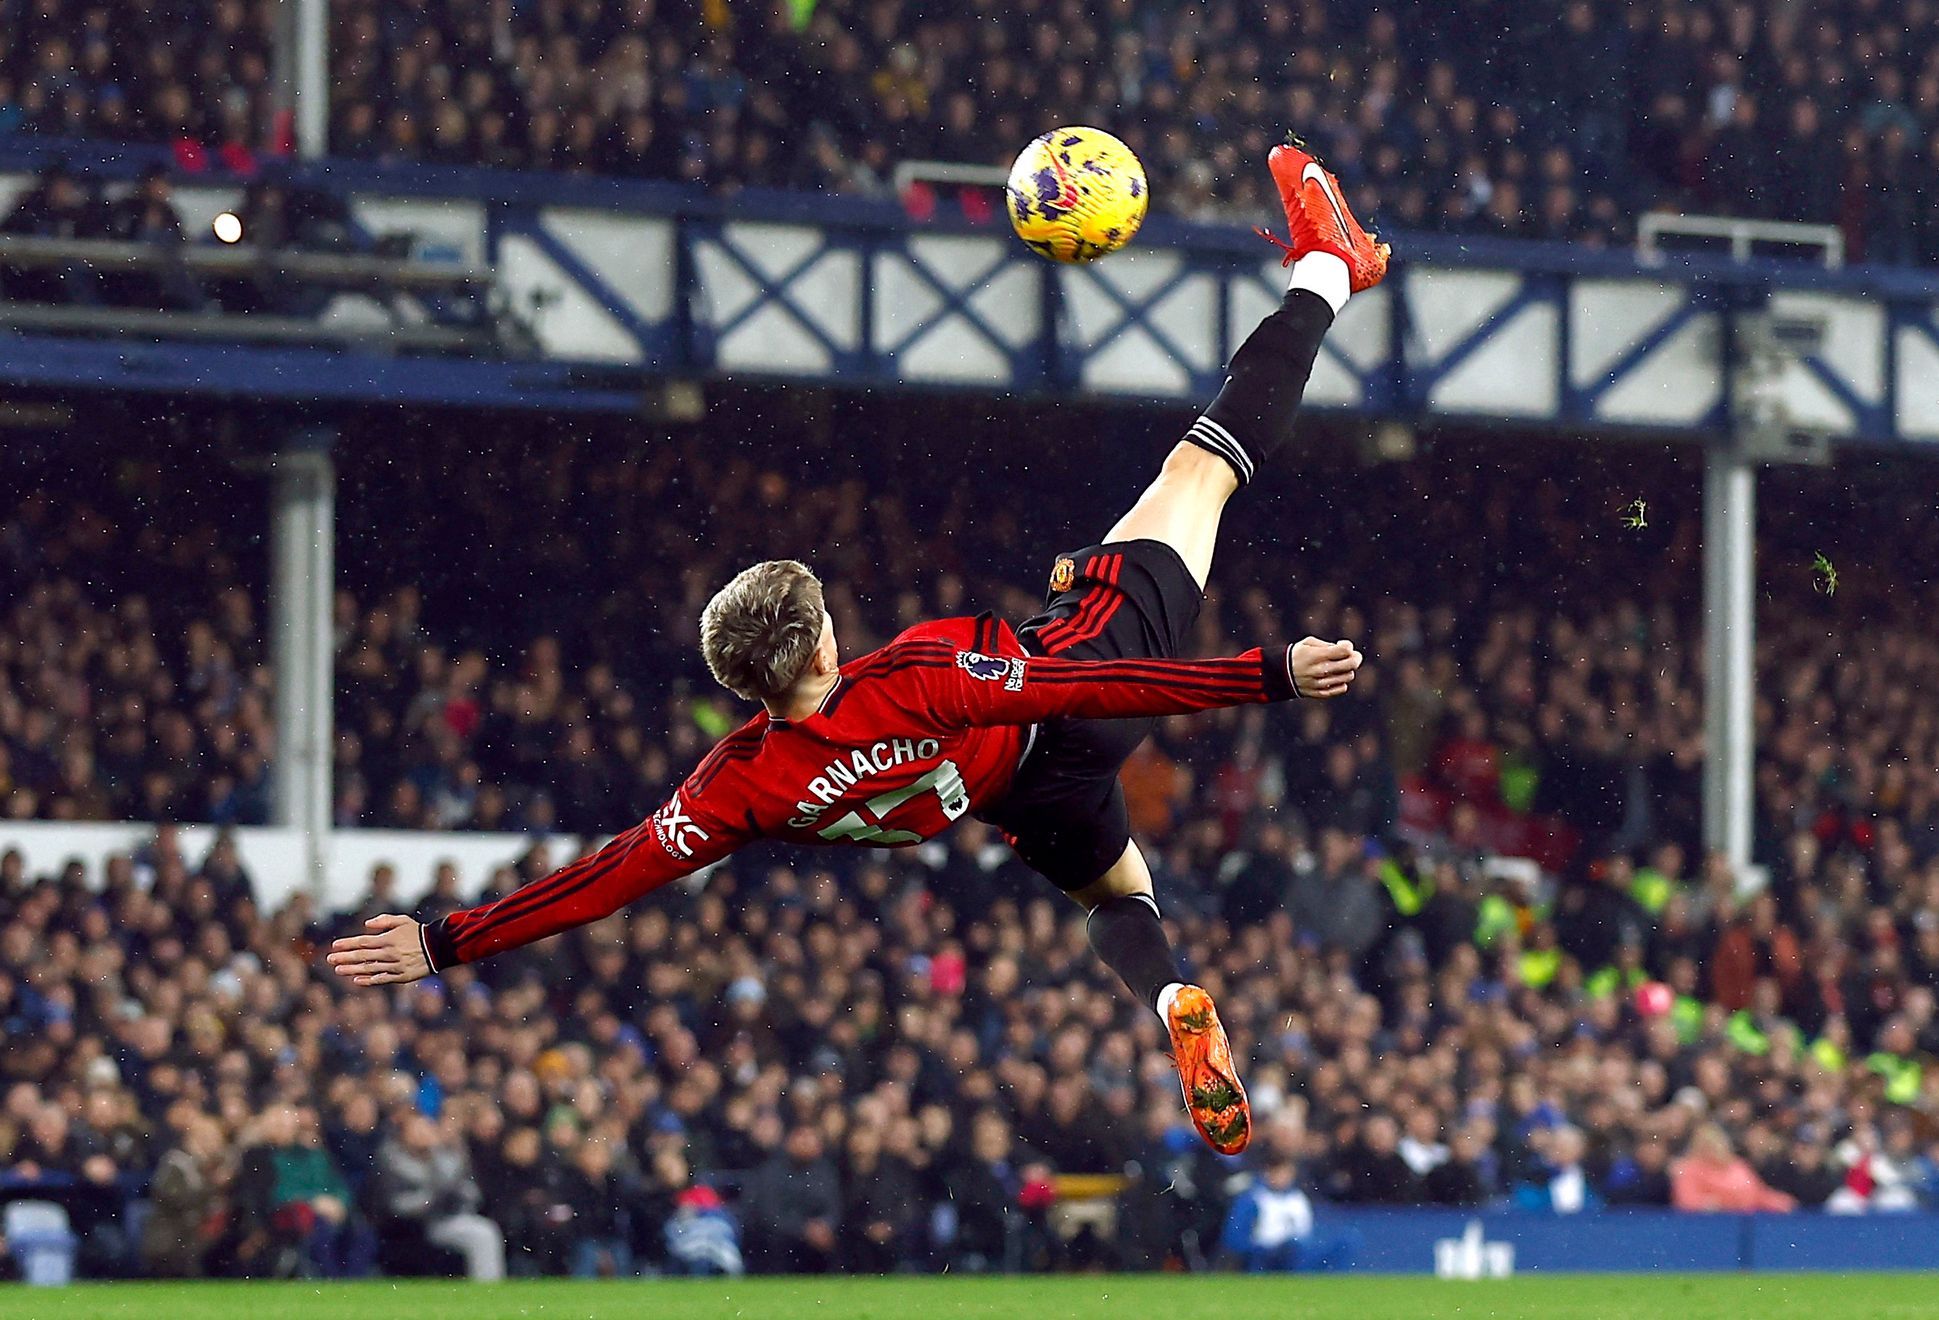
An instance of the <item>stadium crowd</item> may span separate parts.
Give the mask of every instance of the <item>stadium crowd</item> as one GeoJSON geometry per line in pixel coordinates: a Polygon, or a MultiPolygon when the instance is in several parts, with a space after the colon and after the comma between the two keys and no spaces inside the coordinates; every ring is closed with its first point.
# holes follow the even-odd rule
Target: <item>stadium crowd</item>
{"type": "MultiPolygon", "coordinates": [[[[1242,497],[1199,629],[1208,653],[1298,631],[1361,638],[1371,660],[1352,701],[1170,720],[1125,778],[1179,941],[1248,1053],[1260,1138],[1236,1163],[1207,1155],[1185,1122],[1154,1017],[1130,1004],[1089,954],[1081,922],[975,823],[913,854],[755,852],[599,928],[394,994],[346,992],[320,966],[322,944],[378,908],[451,906],[456,875],[384,885],[349,912],[260,908],[233,845],[183,858],[170,830],[102,873],[35,877],[0,861],[0,1193],[55,1196],[70,1208],[87,1272],[287,1273],[1012,1268],[1263,1261],[1246,1237],[1267,1194],[1311,1196],[1322,1232],[1330,1204],[1888,1208],[1939,1203],[1939,851],[1930,634],[1932,530],[1909,487],[1853,471],[1765,483],[1759,886],[1697,850],[1698,691],[1690,467],[1643,453],[1508,454],[1445,442],[1411,464],[1339,465],[1320,421],[1306,450],[1242,497]],[[1058,1175],[1122,1175],[1111,1226],[1071,1214],[1058,1175]],[[1830,552],[1841,583],[1813,582],[1806,546],[1830,552]]],[[[936,429],[921,404],[724,396],[700,427],[640,438],[405,424],[345,441],[338,622],[340,823],[609,831],[647,811],[736,713],[706,686],[691,647],[699,603],[740,561],[785,548],[818,566],[849,655],[938,610],[1029,611],[1050,553],[1096,536],[1095,518],[1012,502],[1042,455],[967,444],[870,449],[867,499],[854,471],[858,437],[936,429]],[[716,438],[787,426],[786,465],[758,465],[716,438]]],[[[249,479],[181,460],[160,439],[145,457],[90,471],[77,453],[4,459],[31,494],[0,524],[0,800],[8,817],[260,820],[272,747],[249,479]]],[[[1151,416],[1094,414],[1098,453],[1149,450],[1151,416]]],[[[1085,504],[1117,508],[1130,470],[1097,463],[1085,504]]],[[[1027,433],[1029,412],[991,403],[970,429],[1027,433]]],[[[533,854],[497,890],[566,860],[533,854]]]]}
{"type": "Polygon", "coordinates": [[[230,847],[185,859],[167,830],[99,875],[26,876],[16,853],[0,860],[0,1022],[0,1195],[54,1199],[69,1208],[84,1274],[358,1275],[385,1272],[554,1273],[1036,1269],[1244,1262],[1251,1248],[1234,1207],[1293,1179],[1323,1231],[1332,1205],[1511,1205],[1542,1214],[1619,1205],[1718,1209],[1903,1209],[1939,1201],[1939,1153],[1927,1119],[1939,1094],[1934,885],[1869,921],[1869,959],[1834,976],[1821,928],[1794,934],[1768,895],[1741,904],[1715,879],[1679,890],[1679,913],[1647,917],[1608,875],[1583,901],[1546,904],[1455,849],[1403,858],[1400,884],[1366,841],[1328,827],[1309,853],[1273,831],[1229,858],[1215,898],[1163,876],[1183,949],[1247,1050],[1260,1134],[1244,1158],[1210,1156],[1185,1121],[1155,1016],[1129,1002],[1089,953],[1081,921],[975,824],[912,855],[749,859],[553,944],[387,995],[330,984],[321,948],[392,895],[323,915],[302,899],[262,912],[230,847]],[[1110,1217],[1075,1216],[1059,1194],[1061,1174],[1109,1174],[1110,1217]],[[1670,981],[1660,1003],[1636,993],[1630,972],[1663,965],[1670,981]]]}
{"type": "MultiPolygon", "coordinates": [[[[460,876],[379,877],[349,911],[264,906],[232,840],[185,857],[171,828],[101,869],[37,876],[0,845],[0,1198],[59,1201],[91,1276],[954,1270],[1337,1264],[1324,1224],[1336,1204],[1881,1211],[1939,1204],[1939,643],[1931,632],[1933,527],[1917,490],[1776,483],[1764,516],[1755,877],[1700,851],[1701,693],[1694,508],[1675,460],[1573,455],[1567,464],[1454,450],[1387,467],[1297,464],[1245,498],[1283,501],[1291,526],[1235,526],[1196,640],[1208,654],[1308,631],[1360,639],[1371,660],[1351,702],[1168,720],[1125,779],[1180,944],[1246,1052],[1260,1138],[1241,1160],[1210,1156],[1184,1121],[1158,1027],[1094,962],[1080,922],[975,822],[911,854],[755,852],[589,931],[395,993],[349,991],[324,973],[322,946],[377,910],[447,911],[460,876]],[[1256,1237],[1271,1197],[1307,1206],[1296,1248],[1256,1237]],[[1062,1195],[1079,1174],[1109,1174],[1102,1219],[1062,1195]]],[[[1939,43],[1934,0],[1564,2],[1547,28],[1474,0],[1433,26],[1335,5],[801,2],[754,10],[653,0],[339,0],[333,7],[333,150],[352,157],[883,195],[901,159],[997,163],[1050,122],[1095,121],[1125,134],[1153,171],[1161,207],[1194,219],[1266,213],[1257,159],[1288,123],[1306,129],[1383,224],[1618,243],[1656,205],[1837,224],[1863,260],[1939,262],[1939,43]]],[[[1052,551],[1089,540],[1098,522],[1008,498],[1046,485],[1028,454],[990,455],[914,403],[878,402],[863,432],[933,440],[855,455],[849,403],[789,403],[787,465],[763,466],[728,438],[776,424],[766,404],[651,440],[407,425],[346,442],[334,819],[339,825],[599,834],[642,817],[739,713],[708,684],[692,646],[699,604],[740,562],[785,550],[813,560],[851,656],[923,617],[986,607],[1023,618],[1052,551]]],[[[0,453],[24,494],[0,514],[0,843],[7,819],[265,822],[275,750],[255,485],[162,442],[97,471],[0,453]]],[[[241,0],[120,8],[85,0],[0,0],[0,134],[163,143],[176,172],[257,173],[287,146],[271,88],[271,4],[241,0]]],[[[54,168],[0,222],[5,232],[184,242],[162,170],[112,202],[54,168]]],[[[0,271],[7,298],[69,300],[75,275],[0,271]]],[[[205,290],[120,285],[107,301],[199,307],[205,290]]],[[[536,851],[486,884],[497,892],[566,859],[536,851]]],[[[1045,421],[1011,412],[982,420],[1007,439],[1045,421]]]]}
{"type": "MultiPolygon", "coordinates": [[[[1149,166],[1159,208],[1194,217],[1267,213],[1258,161],[1289,124],[1309,134],[1382,225],[1621,243],[1638,213],[1660,206],[1839,225],[1860,257],[1895,263],[1939,260],[1939,29],[1931,0],[1828,0],[1802,7],[1765,0],[1568,0],[1551,23],[1523,23],[1503,0],[1469,0],[1428,24],[1379,7],[1215,0],[1189,5],[1062,0],[926,8],[893,0],[829,0],[747,7],[652,0],[499,0],[487,5],[339,0],[332,6],[332,149],[349,157],[571,171],[681,181],[720,190],[756,185],[882,195],[898,161],[927,158],[1004,165],[1018,144],[1057,122],[1095,122],[1123,134],[1149,166]]],[[[262,0],[210,0],[144,9],[124,21],[90,0],[5,0],[0,5],[0,133],[87,136],[170,144],[183,167],[250,170],[288,144],[271,85],[272,6],[262,0]]]]}
{"type": "MultiPolygon", "coordinates": [[[[865,653],[917,619],[990,607],[1015,620],[1032,613],[1048,556],[1099,534],[1092,518],[1005,507],[988,464],[1030,460],[970,442],[868,456],[886,491],[866,498],[854,477],[842,421],[724,406],[718,426],[787,427],[801,454],[784,466],[713,460],[710,426],[614,448],[611,437],[534,447],[521,429],[448,432],[430,420],[346,459],[337,644],[338,825],[594,832],[647,815],[710,742],[745,717],[699,665],[694,628],[701,603],[742,564],[783,550],[808,556],[826,579],[846,655],[865,653]],[[388,442],[438,461],[392,463],[388,442]]],[[[1152,838],[1209,829],[1232,847],[1261,810],[1288,810],[1308,832],[1334,824],[1360,835],[1465,833],[1480,845],[1532,855],[1551,869],[1668,842],[1697,855],[1702,692],[1694,501],[1659,498],[1636,519],[1610,492],[1689,489],[1674,464],[1631,455],[1480,462],[1466,451],[1302,480],[1296,537],[1239,529],[1220,560],[1196,641],[1205,654],[1298,630],[1357,637],[1372,658],[1361,699],[1344,708],[1263,710],[1170,721],[1128,774],[1134,818],[1152,838]],[[1576,561],[1598,566],[1591,578],[1557,571],[1576,561]]],[[[209,513],[260,507],[261,491],[233,475],[220,497],[170,508],[167,460],[18,474],[28,495],[0,521],[0,816],[264,823],[272,758],[258,519],[209,513]]],[[[1921,695],[1939,675],[1939,649],[1901,607],[1931,595],[1920,557],[1935,551],[1915,493],[1887,482],[1816,481],[1791,493],[1768,481],[1763,561],[1782,576],[1760,622],[1759,859],[1836,888],[1843,848],[1863,849],[1891,892],[1939,846],[1929,765],[1939,763],[1939,723],[1921,695]],[[1812,577],[1811,552],[1829,549],[1842,583],[1812,577]],[[1895,529],[1890,539],[1856,535],[1853,523],[1895,529]],[[1861,628],[1866,664],[1846,663],[1861,628]]],[[[1151,449],[1154,418],[1098,419],[1121,430],[1098,444],[1151,449]]],[[[933,427],[907,402],[871,415],[869,428],[933,427]]],[[[998,435],[1042,421],[995,416],[966,430],[998,435]]],[[[1114,508],[1132,489],[1086,497],[1114,508]]]]}

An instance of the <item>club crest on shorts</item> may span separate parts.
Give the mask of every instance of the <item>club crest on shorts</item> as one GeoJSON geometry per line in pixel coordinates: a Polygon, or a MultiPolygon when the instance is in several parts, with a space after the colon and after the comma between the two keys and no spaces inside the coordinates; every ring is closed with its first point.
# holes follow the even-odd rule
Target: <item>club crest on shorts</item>
{"type": "Polygon", "coordinates": [[[1049,587],[1052,594],[1060,594],[1071,589],[1075,580],[1075,563],[1073,558],[1064,555],[1056,560],[1050,578],[1049,587]]]}

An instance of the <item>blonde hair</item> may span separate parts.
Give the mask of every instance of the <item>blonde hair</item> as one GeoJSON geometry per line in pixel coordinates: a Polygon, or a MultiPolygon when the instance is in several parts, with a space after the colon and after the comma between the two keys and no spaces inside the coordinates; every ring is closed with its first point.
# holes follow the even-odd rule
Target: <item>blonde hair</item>
{"type": "Polygon", "coordinates": [[[762,561],[742,571],[715,594],[702,612],[700,623],[702,653],[714,678],[729,690],[749,700],[775,700],[788,692],[803,675],[820,641],[825,614],[822,586],[811,570],[795,560],[762,561]]]}

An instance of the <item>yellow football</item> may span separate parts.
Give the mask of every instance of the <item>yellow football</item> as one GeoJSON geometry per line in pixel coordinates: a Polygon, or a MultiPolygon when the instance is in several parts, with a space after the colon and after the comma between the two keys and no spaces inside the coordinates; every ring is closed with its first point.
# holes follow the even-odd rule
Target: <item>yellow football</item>
{"type": "Polygon", "coordinates": [[[1149,188],[1141,162],[1125,143],[1101,129],[1080,126],[1057,129],[1033,140],[1018,157],[1007,179],[1007,204],[1016,233],[1029,247],[1050,260],[1069,263],[1091,261],[1119,250],[1136,235],[1148,208],[1149,188]]]}

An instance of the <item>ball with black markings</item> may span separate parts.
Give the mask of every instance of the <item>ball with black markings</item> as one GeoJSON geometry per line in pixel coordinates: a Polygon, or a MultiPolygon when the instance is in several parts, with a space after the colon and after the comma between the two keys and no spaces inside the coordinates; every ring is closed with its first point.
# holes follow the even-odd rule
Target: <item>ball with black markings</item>
{"type": "Polygon", "coordinates": [[[1148,210],[1149,186],[1141,163],[1125,143],[1101,129],[1080,126],[1059,129],[1034,139],[1018,157],[1007,180],[1007,202],[1013,226],[1024,243],[1049,260],[1067,263],[1088,262],[1119,250],[1135,236],[1148,210]]]}

